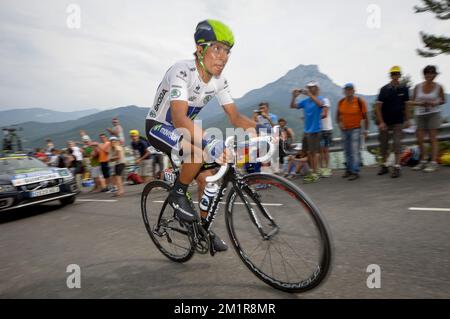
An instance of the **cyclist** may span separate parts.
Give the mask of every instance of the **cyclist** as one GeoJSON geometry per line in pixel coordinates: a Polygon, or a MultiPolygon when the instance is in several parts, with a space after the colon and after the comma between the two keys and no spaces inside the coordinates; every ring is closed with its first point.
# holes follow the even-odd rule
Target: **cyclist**
{"type": "MultiPolygon", "coordinates": [[[[214,139],[205,140],[203,131],[195,125],[193,120],[200,111],[213,97],[217,98],[219,103],[228,117],[231,124],[244,130],[256,127],[256,123],[238,112],[237,108],[232,99],[227,81],[222,74],[223,70],[227,63],[234,43],[234,36],[229,27],[219,21],[210,19],[202,21],[197,25],[194,37],[196,45],[195,59],[176,62],[166,73],[157,90],[153,106],[149,110],[146,121],[146,130],[148,139],[152,146],[167,154],[171,154],[174,150],[185,157],[190,156],[191,161],[185,161],[181,166],[180,174],[168,198],[168,202],[174,209],[177,217],[186,222],[202,221],[207,216],[207,212],[201,211],[200,217],[186,195],[188,186],[193,180],[197,180],[199,196],[201,196],[206,185],[205,178],[214,174],[208,170],[200,172],[203,165],[203,152],[210,155],[210,160],[215,161],[223,152],[224,146],[222,141],[214,139]],[[181,127],[189,132],[191,137],[188,141],[180,132],[181,127]],[[199,156],[202,158],[201,162],[193,160],[199,156]]],[[[227,249],[226,244],[215,235],[213,244],[216,251],[223,251],[227,249]]]]}

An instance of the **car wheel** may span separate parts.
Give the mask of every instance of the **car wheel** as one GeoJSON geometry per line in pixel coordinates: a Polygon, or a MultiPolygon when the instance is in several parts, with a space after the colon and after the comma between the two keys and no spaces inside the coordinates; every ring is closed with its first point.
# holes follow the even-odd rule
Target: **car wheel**
{"type": "Polygon", "coordinates": [[[74,203],[76,199],[76,196],[73,196],[69,197],[65,197],[67,198],[60,199],[60,203],[63,205],[69,205],[74,203]]]}

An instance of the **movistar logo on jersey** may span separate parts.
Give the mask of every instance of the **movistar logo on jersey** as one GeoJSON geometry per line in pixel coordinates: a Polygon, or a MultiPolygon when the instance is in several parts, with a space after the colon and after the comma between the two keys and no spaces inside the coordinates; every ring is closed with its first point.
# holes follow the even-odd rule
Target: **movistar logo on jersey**
{"type": "Polygon", "coordinates": [[[157,124],[159,125],[156,125],[152,127],[152,131],[157,131],[157,132],[161,130],[162,124],[157,124]]]}
{"type": "Polygon", "coordinates": [[[173,89],[171,92],[171,97],[174,98],[179,98],[181,95],[181,91],[177,89],[173,89]]]}

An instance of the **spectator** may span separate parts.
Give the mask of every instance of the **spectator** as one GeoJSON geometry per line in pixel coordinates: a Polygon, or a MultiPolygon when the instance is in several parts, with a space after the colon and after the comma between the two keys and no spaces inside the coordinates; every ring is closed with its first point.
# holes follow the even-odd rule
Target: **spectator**
{"type": "Polygon", "coordinates": [[[120,144],[120,142],[117,137],[113,136],[114,137],[110,137],[111,147],[111,155],[110,159],[113,164],[114,162],[114,171],[115,175],[112,178],[117,191],[113,196],[115,197],[122,196],[124,192],[122,177],[123,172],[125,167],[125,153],[124,149],[120,144]]]}
{"type": "Polygon", "coordinates": [[[307,90],[303,90],[295,89],[292,94],[292,98],[290,106],[291,108],[304,109],[304,115],[305,123],[304,128],[305,136],[306,148],[304,148],[307,152],[312,172],[304,177],[304,182],[311,183],[318,181],[320,177],[318,173],[320,145],[321,119],[326,117],[327,115],[328,108],[325,107],[325,99],[319,95],[320,90],[319,85],[316,81],[312,81],[307,84],[307,90]],[[309,97],[296,104],[296,99],[301,93],[309,97]]]}
{"type": "Polygon", "coordinates": [[[439,73],[437,71],[435,66],[428,65],[423,71],[425,81],[415,86],[412,99],[411,105],[416,107],[417,139],[420,151],[420,163],[413,168],[414,171],[424,170],[424,172],[434,172],[438,167],[437,161],[438,155],[438,150],[437,131],[441,124],[441,111],[440,106],[446,103],[444,91],[443,87],[438,83],[434,82],[434,80],[439,73]],[[424,139],[425,133],[428,133],[431,144],[431,161],[428,165],[426,158],[426,153],[424,145],[424,139]]]}
{"type": "Polygon", "coordinates": [[[51,156],[50,154],[49,159],[47,165],[53,167],[58,167],[59,159],[59,150],[58,150],[55,148],[54,147],[51,151],[51,156]]]}
{"type": "Polygon", "coordinates": [[[160,179],[164,178],[163,177],[162,175],[164,170],[164,156],[162,152],[158,151],[152,146],[150,145],[148,149],[150,152],[150,158],[152,165],[152,174],[153,178],[160,179]],[[158,166],[158,169],[156,169],[156,166],[158,166]]]}
{"type": "Polygon", "coordinates": [[[90,140],[91,140],[89,136],[84,130],[80,130],[80,134],[81,140],[84,140],[82,139],[86,137],[90,140]]]}
{"type": "Polygon", "coordinates": [[[47,146],[45,150],[45,153],[50,154],[51,154],[53,149],[55,149],[55,146],[51,139],[47,139],[46,142],[47,142],[47,146]]]}
{"type": "Polygon", "coordinates": [[[48,158],[46,154],[45,154],[41,148],[36,148],[35,150],[34,157],[43,162],[46,163],[48,162],[48,158]]]}
{"type": "MultiPolygon", "coordinates": [[[[281,135],[279,145],[279,159],[280,165],[284,165],[285,163],[285,158],[287,155],[286,151],[288,153],[291,149],[292,145],[295,140],[295,135],[292,129],[287,126],[287,121],[283,118],[278,119],[278,123],[280,127],[280,133],[281,135]]],[[[287,172],[283,172],[281,173],[285,173],[287,172]]]]}
{"type": "Polygon", "coordinates": [[[139,174],[143,179],[145,183],[151,181],[152,177],[152,162],[150,158],[151,154],[149,150],[150,145],[145,138],[140,136],[138,130],[130,130],[130,137],[132,141],[131,144],[133,150],[137,151],[137,158],[135,162],[139,167],[139,174]]]}
{"type": "Polygon", "coordinates": [[[349,83],[344,86],[344,93],[345,97],[338,102],[336,117],[336,122],[341,130],[341,134],[346,161],[346,171],[342,177],[347,178],[351,181],[355,180],[359,178],[361,157],[360,159],[361,135],[361,121],[364,120],[365,125],[364,138],[368,137],[369,122],[367,114],[367,109],[366,102],[361,98],[355,96],[355,89],[353,83],[349,83]]]}
{"type": "MultiPolygon", "coordinates": [[[[253,115],[253,119],[256,123],[256,129],[258,134],[268,134],[272,132],[272,127],[276,125],[278,121],[278,117],[274,114],[269,112],[269,102],[261,102],[259,105],[258,110],[254,111],[253,115]]],[[[261,167],[263,166],[270,169],[270,163],[247,163],[246,168],[248,173],[261,172],[261,167]]]]}
{"type": "Polygon", "coordinates": [[[64,150],[58,150],[57,152],[58,156],[57,165],[58,168],[68,168],[68,166],[67,161],[68,163],[67,152],[64,150]]]}
{"type": "Polygon", "coordinates": [[[260,129],[267,128],[267,132],[271,132],[271,128],[276,125],[278,121],[278,117],[274,114],[269,112],[269,103],[265,102],[261,102],[257,111],[255,111],[253,115],[253,119],[257,124],[257,129],[262,130],[260,129]]]}
{"type": "Polygon", "coordinates": [[[319,172],[321,177],[325,177],[326,178],[332,176],[332,171],[329,167],[329,147],[331,146],[332,140],[333,127],[332,122],[331,108],[331,104],[328,98],[323,98],[324,104],[324,109],[326,109],[325,115],[322,116],[321,124],[320,153],[320,168],[319,172]]]}
{"type": "Polygon", "coordinates": [[[298,174],[306,175],[309,171],[308,158],[307,154],[303,149],[299,149],[297,153],[297,154],[289,156],[288,166],[287,171],[285,175],[285,177],[292,179],[293,178],[298,174]]]}
{"type": "Polygon", "coordinates": [[[81,151],[79,147],[75,145],[74,141],[69,141],[67,145],[68,145],[68,150],[69,154],[73,156],[73,158],[69,167],[71,170],[73,175],[75,176],[77,184],[80,190],[81,188],[81,183],[83,171],[83,156],[81,151]]]}
{"type": "Polygon", "coordinates": [[[111,186],[111,179],[109,163],[110,152],[111,148],[111,144],[105,134],[104,135],[103,133],[99,135],[101,142],[97,147],[98,155],[98,159],[100,163],[102,174],[106,181],[107,187],[102,190],[102,192],[113,191],[113,189],[111,186]]]}
{"type": "Polygon", "coordinates": [[[84,157],[89,164],[88,165],[91,178],[94,180],[94,187],[90,192],[99,192],[106,189],[105,181],[101,172],[100,164],[99,160],[98,143],[91,141],[87,135],[84,135],[82,138],[84,145],[82,149],[84,157]]]}
{"type": "Polygon", "coordinates": [[[124,132],[122,127],[120,124],[118,119],[117,118],[113,118],[112,120],[113,128],[107,128],[108,131],[112,136],[117,137],[120,142],[120,143],[123,147],[125,145],[125,141],[124,132]]]}
{"type": "Polygon", "coordinates": [[[391,178],[396,178],[400,177],[400,162],[402,131],[404,127],[409,127],[409,114],[407,106],[409,99],[409,92],[408,88],[400,83],[401,73],[400,67],[395,66],[390,69],[391,82],[381,88],[376,105],[376,113],[379,130],[379,134],[381,153],[383,162],[377,175],[383,175],[389,173],[387,165],[387,160],[389,152],[389,146],[390,132],[393,132],[395,163],[394,167],[391,173],[391,178]]]}

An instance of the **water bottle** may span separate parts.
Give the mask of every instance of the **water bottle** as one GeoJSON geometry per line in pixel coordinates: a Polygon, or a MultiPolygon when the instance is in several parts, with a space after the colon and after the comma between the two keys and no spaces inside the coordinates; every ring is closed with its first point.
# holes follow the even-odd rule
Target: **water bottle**
{"type": "Polygon", "coordinates": [[[200,198],[199,206],[200,210],[208,212],[214,199],[218,193],[219,191],[219,187],[217,184],[213,183],[208,183],[205,188],[201,200],[200,198]]]}

